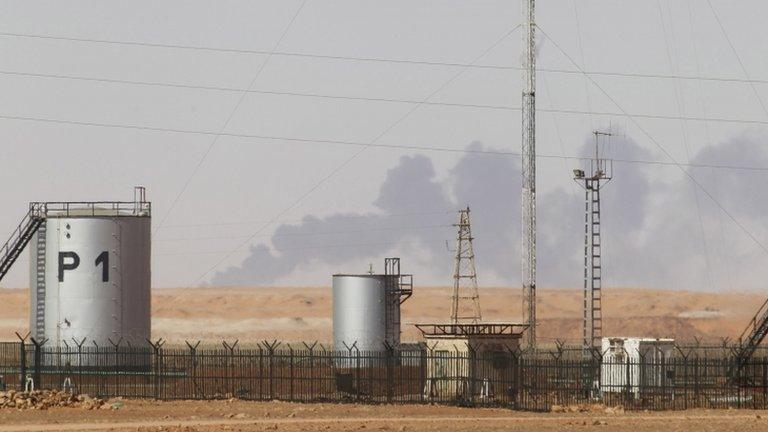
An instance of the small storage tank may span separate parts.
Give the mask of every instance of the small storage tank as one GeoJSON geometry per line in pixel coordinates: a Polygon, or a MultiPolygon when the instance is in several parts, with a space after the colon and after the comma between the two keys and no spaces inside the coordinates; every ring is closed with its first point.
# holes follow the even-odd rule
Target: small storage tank
{"type": "Polygon", "coordinates": [[[38,340],[47,339],[46,347],[62,347],[86,341],[86,346],[112,347],[112,343],[145,347],[151,334],[150,304],[151,264],[151,204],[145,200],[144,188],[137,188],[133,202],[90,202],[32,203],[41,208],[45,219],[30,242],[30,287],[31,295],[30,332],[38,340]]]}
{"type": "Polygon", "coordinates": [[[333,276],[333,322],[334,346],[336,350],[344,350],[356,343],[355,347],[361,351],[384,351],[386,342],[391,345],[399,343],[399,328],[395,331],[391,331],[399,322],[399,303],[394,304],[392,295],[387,292],[389,286],[384,275],[347,275],[339,274],[333,276]]]}
{"type": "Polygon", "coordinates": [[[401,275],[399,271],[399,259],[391,258],[385,262],[387,271],[383,274],[338,274],[333,276],[333,334],[334,350],[339,351],[351,350],[358,351],[385,351],[387,346],[396,348],[400,343],[400,304],[412,294],[411,275],[401,275]]]}

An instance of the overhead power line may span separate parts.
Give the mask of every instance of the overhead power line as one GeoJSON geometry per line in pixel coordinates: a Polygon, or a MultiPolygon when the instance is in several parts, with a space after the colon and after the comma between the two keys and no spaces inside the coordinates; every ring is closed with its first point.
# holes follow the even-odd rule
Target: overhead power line
{"type": "MultiPolygon", "coordinates": [[[[419,212],[391,213],[379,214],[375,213],[359,214],[337,214],[327,217],[318,217],[319,220],[323,221],[329,218],[347,220],[354,219],[377,218],[407,217],[431,215],[444,215],[455,214],[456,210],[442,210],[440,211],[425,211],[419,212]]],[[[240,221],[216,222],[189,224],[165,225],[164,228],[193,228],[198,227],[247,225],[268,223],[268,220],[242,220],[240,221]]],[[[306,222],[307,218],[299,218],[295,219],[282,219],[274,222],[287,223],[296,222],[301,223],[306,222]]]]}
{"type": "MultiPolygon", "coordinates": [[[[277,251],[281,252],[303,250],[315,250],[336,249],[361,247],[390,246],[414,246],[430,244],[444,244],[444,240],[436,241],[422,241],[400,242],[383,242],[348,244],[336,244],[309,246],[281,248],[277,251]]],[[[189,255],[218,255],[233,252],[231,251],[185,251],[181,252],[155,253],[152,256],[166,256],[189,255]]]]}
{"type": "MultiPolygon", "coordinates": [[[[217,135],[235,137],[260,137],[256,135],[240,134],[224,132],[220,133],[214,131],[172,128],[130,124],[112,123],[59,119],[34,116],[0,115],[0,119],[64,124],[91,127],[113,128],[198,135],[217,135]]],[[[768,125],[768,120],[748,120],[728,118],[693,116],[671,116],[637,113],[601,111],[591,111],[557,108],[543,108],[536,111],[549,113],[579,115],[597,115],[617,117],[628,117],[659,120],[712,122],[740,124],[768,125]]],[[[461,107],[481,108],[511,111],[520,111],[520,107],[497,105],[463,104],[457,103],[433,103],[421,104],[426,105],[461,107]]],[[[394,102],[412,104],[418,104],[418,101],[371,98],[364,98],[337,96],[312,95],[314,97],[340,99],[394,102]]],[[[294,92],[293,96],[303,96],[294,92]]],[[[323,141],[321,140],[309,140],[313,141],[323,141]]]]}
{"type": "MultiPolygon", "coordinates": [[[[269,226],[276,220],[282,217],[302,203],[306,198],[312,194],[344,168],[356,159],[366,150],[371,147],[414,113],[423,104],[418,104],[413,106],[401,116],[399,117],[371,140],[366,143],[361,148],[332,169],[328,174],[321,178],[305,192],[275,216],[270,223],[264,225],[252,234],[252,236],[238,245],[218,261],[209,269],[198,278],[192,285],[196,285],[214,271],[227,260],[236,252],[250,242],[252,238],[259,234],[269,226]]],[[[424,98],[422,102],[427,102],[447,87],[463,74],[467,69],[463,68],[449,78],[428,95],[424,98]]],[[[480,55],[473,59],[471,63],[477,63],[511,34],[522,25],[519,24],[508,31],[487,48],[480,55]]]]}
{"type": "MultiPolygon", "coordinates": [[[[768,255],[768,248],[744,225],[711,193],[685,168],[683,163],[678,162],[670,152],[659,142],[638,122],[636,118],[627,115],[630,121],[688,178],[692,182],[749,238],[768,255]]],[[[579,64],[554,40],[544,31],[539,27],[540,32],[577,68],[580,68],[579,64]]],[[[589,77],[592,84],[622,112],[626,113],[622,106],[601,86],[593,79],[593,78],[589,77]]]]}
{"type": "Polygon", "coordinates": [[[228,114],[225,120],[192,170],[168,208],[155,229],[155,233],[160,229],[171,214],[182,197],[188,188],[192,180],[200,170],[203,164],[214,148],[222,134],[228,127],[235,114],[243,103],[249,91],[253,86],[261,75],[270,61],[272,53],[277,50],[293,25],[296,19],[306,4],[308,0],[301,0],[301,2],[282,32],[271,51],[261,64],[254,75],[246,89],[242,91],[237,101],[228,114]]]}
{"type": "MultiPolygon", "coordinates": [[[[324,139],[318,138],[306,138],[252,134],[232,133],[225,133],[218,134],[222,137],[242,139],[255,139],[269,141],[293,142],[303,144],[321,144],[408,150],[432,152],[463,153],[521,157],[520,153],[507,151],[472,149],[461,149],[445,147],[389,144],[383,144],[379,143],[369,144],[362,142],[324,139]]],[[[112,128],[150,132],[157,132],[205,136],[217,134],[215,131],[179,129],[126,124],[117,124],[54,119],[35,117],[12,116],[0,115],[0,119],[20,121],[29,121],[77,126],[112,128]]],[[[768,171],[768,167],[724,164],[693,164],[677,163],[666,161],[616,158],[613,162],[636,164],[668,166],[683,166],[697,168],[703,168],[722,169],[740,171],[753,171],[757,172],[768,171]]],[[[587,157],[537,154],[537,158],[556,159],[587,160],[587,157]]],[[[636,115],[624,113],[624,116],[631,117],[636,115]]],[[[540,112],[548,112],[548,109],[539,109],[540,112]]]]}
{"type": "Polygon", "coordinates": [[[754,85],[755,83],[750,80],[750,76],[743,61],[725,28],[717,12],[711,2],[711,0],[707,0],[707,3],[714,16],[717,23],[724,37],[737,60],[740,67],[746,79],[745,81],[749,83],[755,97],[765,115],[768,116],[768,110],[762,98],[754,85]]]}
{"type": "MultiPolygon", "coordinates": [[[[106,39],[68,37],[64,36],[0,32],[0,37],[8,37],[47,40],[55,40],[82,43],[156,48],[214,52],[255,55],[268,55],[275,56],[344,61],[399,64],[477,69],[521,71],[521,66],[503,65],[475,64],[445,61],[404,59],[367,56],[351,56],[283,51],[274,51],[198,46],[181,44],[110,40],[106,39]]],[[[615,77],[692,80],[764,84],[768,84],[768,79],[762,79],[681,75],[623,72],[579,70],[540,67],[537,72],[615,77]]]]}
{"type": "MultiPolygon", "coordinates": [[[[264,234],[260,237],[281,238],[304,237],[347,234],[360,234],[364,233],[398,231],[417,230],[425,230],[441,228],[451,228],[452,224],[444,224],[440,225],[408,226],[384,227],[375,227],[363,229],[327,231],[319,231],[295,233],[273,234],[264,234]]],[[[155,239],[152,241],[161,242],[172,242],[200,240],[238,239],[248,238],[248,235],[243,235],[239,236],[201,236],[179,237],[174,237],[155,239]]]]}
{"type": "MultiPolygon", "coordinates": [[[[514,111],[520,111],[519,107],[504,105],[476,104],[452,102],[423,102],[411,99],[356,96],[314,93],[226,87],[193,85],[176,83],[128,80],[55,74],[43,74],[0,70],[0,75],[21,76],[27,77],[59,79],[143,86],[153,86],[202,90],[224,92],[235,92],[239,93],[312,98],[338,100],[389,103],[420,104],[427,106],[454,107],[463,108],[514,111]]],[[[638,118],[683,121],[715,122],[724,123],[768,125],[768,120],[748,120],[731,118],[698,116],[675,116],[637,113],[626,114],[619,112],[551,108],[537,110],[543,112],[592,116],[605,115],[603,116],[623,117],[630,116],[638,118]]]]}
{"type": "MultiPolygon", "coordinates": [[[[178,83],[115,79],[109,78],[90,77],[71,75],[34,73],[0,70],[0,75],[29,77],[34,78],[55,79],[127,85],[175,88],[234,93],[261,94],[266,95],[289,96],[371,102],[381,102],[417,104],[421,101],[411,99],[356,96],[301,92],[265,90],[233,87],[211,86],[186,84],[178,83]]],[[[426,102],[422,105],[435,106],[460,107],[505,110],[519,110],[519,108],[497,105],[472,104],[444,102],[426,102]]]]}

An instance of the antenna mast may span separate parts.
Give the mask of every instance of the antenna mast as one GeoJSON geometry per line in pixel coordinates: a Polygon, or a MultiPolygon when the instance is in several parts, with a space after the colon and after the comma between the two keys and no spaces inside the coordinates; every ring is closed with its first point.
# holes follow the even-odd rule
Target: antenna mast
{"type": "Polygon", "coordinates": [[[602,337],[602,308],[601,221],[600,192],[602,186],[612,180],[612,161],[600,158],[600,138],[610,139],[612,134],[598,131],[594,131],[595,149],[594,158],[590,159],[587,174],[584,170],[578,169],[574,170],[574,180],[585,189],[584,262],[583,307],[583,349],[600,348],[602,337]]]}
{"type": "Polygon", "coordinates": [[[474,253],[473,248],[469,214],[470,210],[468,206],[465,210],[460,210],[458,224],[454,224],[458,229],[455,260],[453,276],[454,280],[454,288],[452,298],[451,323],[456,324],[468,322],[474,324],[480,323],[482,319],[480,306],[474,253]]]}
{"type": "Polygon", "coordinates": [[[523,5],[523,43],[524,51],[522,68],[523,72],[522,111],[522,255],[523,314],[524,322],[528,325],[527,336],[527,344],[529,348],[535,348],[536,344],[536,201],[535,197],[536,183],[535,126],[535,16],[534,12],[535,0],[524,0],[523,5]]]}

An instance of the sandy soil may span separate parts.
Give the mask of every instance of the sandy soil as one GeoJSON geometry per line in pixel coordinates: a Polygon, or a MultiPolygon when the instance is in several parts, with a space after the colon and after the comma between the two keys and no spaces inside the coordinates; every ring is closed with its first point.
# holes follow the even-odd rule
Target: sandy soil
{"type": "MultiPolygon", "coordinates": [[[[276,339],[286,341],[329,341],[332,332],[330,288],[326,287],[275,287],[271,288],[222,288],[158,289],[153,291],[153,338],[161,337],[173,342],[180,342],[186,339],[212,341],[230,340],[253,341],[276,339]]],[[[725,336],[737,337],[765,297],[755,293],[705,293],[627,288],[612,288],[604,293],[604,328],[606,334],[666,337],[689,340],[696,337],[712,340],[725,336]]],[[[539,289],[540,337],[548,340],[561,339],[578,340],[580,335],[581,293],[576,289],[539,289]]],[[[414,296],[403,305],[404,340],[418,340],[418,331],[410,324],[421,322],[444,322],[449,315],[449,289],[416,287],[414,296]]],[[[27,289],[0,289],[0,340],[14,340],[14,331],[26,332],[28,307],[27,289]]],[[[516,321],[520,319],[521,300],[519,288],[483,288],[480,293],[485,321],[516,321]]]]}
{"type": "Polygon", "coordinates": [[[598,413],[571,414],[535,413],[523,413],[500,409],[476,409],[430,406],[371,406],[316,404],[308,405],[277,402],[254,402],[232,401],[197,402],[193,401],[159,402],[140,400],[125,400],[119,410],[86,411],[75,408],[58,408],[45,411],[0,411],[0,432],[23,431],[173,431],[177,432],[216,431],[355,431],[363,430],[384,431],[558,431],[568,430],[587,431],[619,431],[648,432],[660,430],[675,431],[763,431],[768,429],[768,416],[763,412],[734,410],[728,411],[643,412],[614,414],[598,413]]]}

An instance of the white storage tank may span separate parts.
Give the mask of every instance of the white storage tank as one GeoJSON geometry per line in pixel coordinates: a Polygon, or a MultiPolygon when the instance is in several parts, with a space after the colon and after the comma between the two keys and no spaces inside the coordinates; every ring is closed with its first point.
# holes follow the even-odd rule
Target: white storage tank
{"type": "Polygon", "coordinates": [[[48,339],[47,347],[73,346],[85,339],[87,346],[112,347],[111,342],[144,347],[151,335],[151,204],[146,201],[143,188],[138,188],[133,202],[34,203],[45,207],[45,219],[30,242],[30,287],[31,295],[30,332],[38,340],[48,339]]]}

